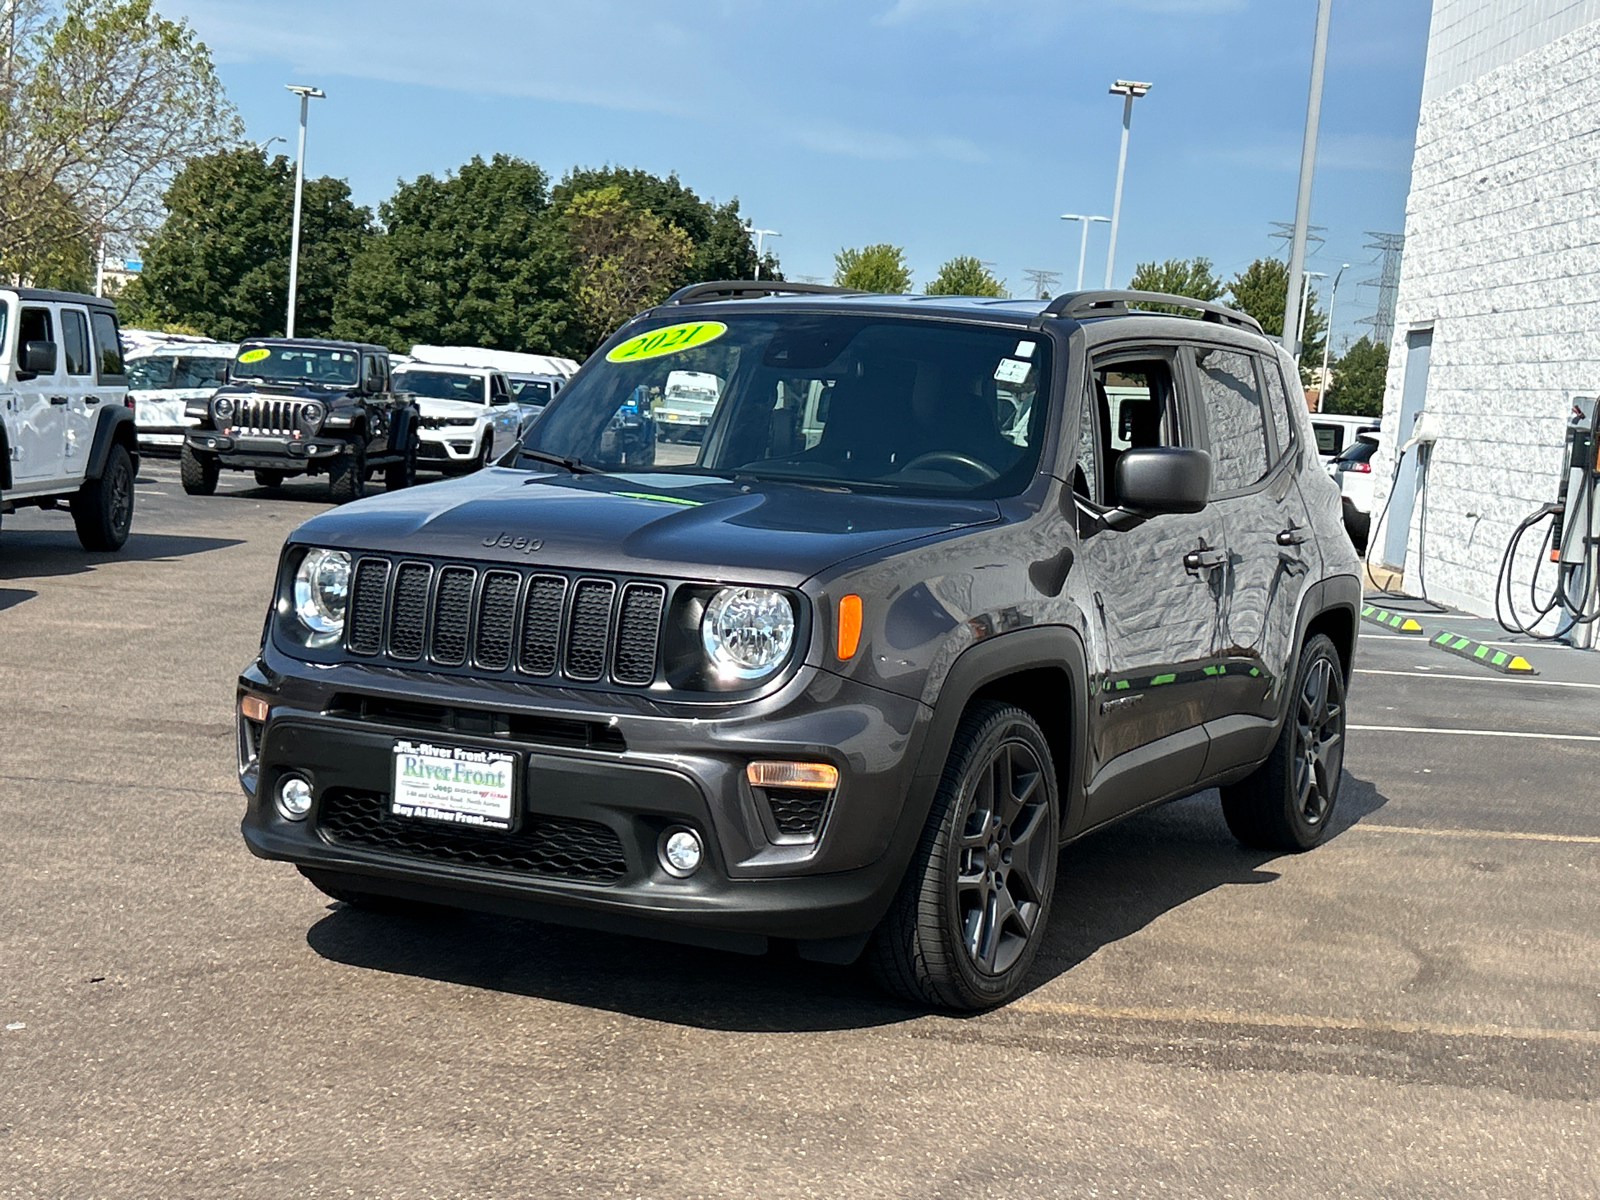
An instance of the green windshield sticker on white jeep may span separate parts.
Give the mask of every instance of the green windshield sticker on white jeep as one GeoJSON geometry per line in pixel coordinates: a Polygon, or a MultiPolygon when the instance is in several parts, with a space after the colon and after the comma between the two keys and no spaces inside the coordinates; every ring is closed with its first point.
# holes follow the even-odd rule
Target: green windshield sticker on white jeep
{"type": "Polygon", "coordinates": [[[270,357],[271,352],[270,348],[254,348],[243,352],[239,355],[238,362],[246,364],[255,363],[270,357]]]}
{"type": "Polygon", "coordinates": [[[626,340],[609,351],[606,360],[615,363],[630,363],[674,354],[705,345],[721,337],[727,330],[727,326],[721,322],[705,321],[678,324],[655,329],[626,340]]]}

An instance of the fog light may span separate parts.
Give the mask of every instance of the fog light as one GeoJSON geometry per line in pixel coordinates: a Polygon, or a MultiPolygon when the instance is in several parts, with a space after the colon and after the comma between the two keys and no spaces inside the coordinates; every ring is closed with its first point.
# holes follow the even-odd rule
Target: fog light
{"type": "Polygon", "coordinates": [[[270,710],[267,701],[252,695],[247,694],[241,697],[239,704],[240,712],[246,719],[258,722],[266,722],[270,710]]]}
{"type": "Polygon", "coordinates": [[[312,789],[308,781],[301,776],[288,776],[280,782],[277,798],[277,806],[280,812],[285,818],[295,821],[303,820],[309,812],[312,804],[312,789]]]}
{"type": "Polygon", "coordinates": [[[703,859],[703,846],[698,834],[686,828],[679,828],[665,832],[659,844],[658,854],[663,868],[670,874],[680,878],[688,877],[697,871],[703,859]]]}

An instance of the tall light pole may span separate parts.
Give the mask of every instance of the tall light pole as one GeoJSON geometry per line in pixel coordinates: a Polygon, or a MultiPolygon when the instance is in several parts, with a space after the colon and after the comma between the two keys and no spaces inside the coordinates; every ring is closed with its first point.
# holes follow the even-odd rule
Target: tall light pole
{"type": "Polygon", "coordinates": [[[1135,99],[1142,97],[1151,89],[1152,83],[1118,79],[1110,89],[1110,94],[1123,95],[1124,101],[1121,140],[1112,217],[1110,222],[1109,241],[1104,287],[1108,290],[1112,289],[1116,246],[1118,233],[1133,103],[1135,99]]]}
{"type": "Polygon", "coordinates": [[[1076,290],[1082,291],[1083,287],[1087,242],[1091,223],[1109,223],[1112,218],[1095,215],[1063,214],[1061,219],[1081,222],[1082,229],[1076,290]]]}
{"type": "Polygon", "coordinates": [[[1337,299],[1337,290],[1343,274],[1351,264],[1342,264],[1335,276],[1331,291],[1328,319],[1328,329],[1325,343],[1317,407],[1317,411],[1322,411],[1324,398],[1329,387],[1329,370],[1334,313],[1337,299]]]}
{"type": "MultiPolygon", "coordinates": [[[[1299,316],[1300,325],[1303,330],[1306,320],[1306,316],[1308,311],[1311,280],[1325,278],[1326,272],[1305,272],[1302,287],[1302,297],[1299,316]]],[[[1301,349],[1297,349],[1294,356],[1298,364],[1301,354],[1301,349]]]]}
{"type": "Polygon", "coordinates": [[[1301,287],[1306,254],[1306,242],[1310,220],[1311,198],[1332,0],[1319,0],[1313,54],[1311,77],[1299,180],[1297,203],[1286,292],[1283,346],[1298,360],[1301,351],[1302,331],[1293,297],[1301,287]]]}
{"type": "Polygon", "coordinates": [[[746,225],[746,232],[757,236],[757,249],[755,273],[755,279],[759,281],[761,274],[761,265],[764,241],[764,236],[783,236],[778,231],[754,228],[753,225],[746,225]]]}
{"type": "Polygon", "coordinates": [[[293,210],[285,337],[293,338],[295,334],[295,322],[298,268],[308,102],[310,98],[325,98],[325,92],[307,85],[286,85],[286,89],[300,96],[300,109],[295,188],[293,210]]]}

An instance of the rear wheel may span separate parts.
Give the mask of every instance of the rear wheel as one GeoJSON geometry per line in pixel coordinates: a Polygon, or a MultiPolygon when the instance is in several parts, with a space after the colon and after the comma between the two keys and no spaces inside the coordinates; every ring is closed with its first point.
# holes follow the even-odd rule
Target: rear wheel
{"type": "Polygon", "coordinates": [[[1308,850],[1324,839],[1337,799],[1341,775],[1345,732],[1345,695],[1342,667],[1336,648],[1328,637],[1319,633],[1308,641],[1300,656],[1291,708],[1274,749],[1265,764],[1240,783],[1221,789],[1223,811],[1230,829],[1242,844],[1254,848],[1294,852],[1308,850]]]}
{"type": "Polygon", "coordinates": [[[364,442],[353,441],[346,452],[333,461],[329,469],[329,488],[331,497],[337,505],[360,499],[365,495],[366,471],[364,442]]]}
{"type": "Polygon", "coordinates": [[[870,962],[881,985],[911,1002],[968,1012],[1005,1002],[1018,987],[1038,951],[1055,890],[1059,835],[1058,791],[1050,749],[1040,726],[1020,708],[984,701],[962,719],[919,845],[891,908],[874,936],[870,962]]]}
{"type": "Polygon", "coordinates": [[[84,549],[94,551],[116,551],[125,544],[130,531],[134,505],[134,473],[131,458],[123,445],[113,445],[100,478],[85,482],[72,500],[70,506],[78,537],[84,549]]]}
{"type": "Polygon", "coordinates": [[[180,477],[185,493],[192,495],[211,495],[215,492],[220,472],[220,465],[214,455],[199,455],[186,444],[180,452],[180,477]]]}
{"type": "Polygon", "coordinates": [[[254,477],[257,484],[262,487],[269,488],[277,488],[281,486],[287,474],[281,470],[259,469],[254,471],[254,477]]]}

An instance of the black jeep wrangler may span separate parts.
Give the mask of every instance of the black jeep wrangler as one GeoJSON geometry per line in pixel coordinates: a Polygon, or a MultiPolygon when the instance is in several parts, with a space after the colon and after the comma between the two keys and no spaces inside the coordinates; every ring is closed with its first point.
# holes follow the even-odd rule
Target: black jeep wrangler
{"type": "Polygon", "coordinates": [[[185,413],[200,424],[187,434],[180,456],[181,480],[189,495],[210,495],[215,491],[221,469],[252,470],[259,485],[276,488],[289,476],[328,473],[331,498],[340,504],[363,497],[367,479],[381,466],[390,492],[415,484],[420,425],[418,409],[412,397],[391,393],[388,350],[378,345],[309,339],[262,338],[243,342],[231,367],[228,382],[208,400],[191,402],[185,413]]]}
{"type": "Polygon", "coordinates": [[[1057,895],[1058,847],[1133,811],[1217,785],[1229,826],[1249,846],[1305,851],[1326,835],[1338,793],[1360,587],[1335,488],[1320,465],[1294,363],[1246,316],[1216,304],[1142,293],[1077,293],[1048,302],[859,295],[789,283],[692,286],[627,324],[587,363],[503,467],[313,518],[289,536],[260,653],[239,679],[238,771],[248,800],[242,833],[257,856],[293,862],[323,892],[352,904],[439,903],[759,952],[780,938],[814,961],[849,962],[864,952],[887,987],[918,1002],[964,1010],[1003,1002],[1024,980],[1057,895]],[[656,445],[638,468],[608,435],[618,414],[680,369],[717,377],[719,397],[701,443],[656,445]],[[1200,319],[1129,309],[1149,302],[1182,307],[1200,319]]]}

